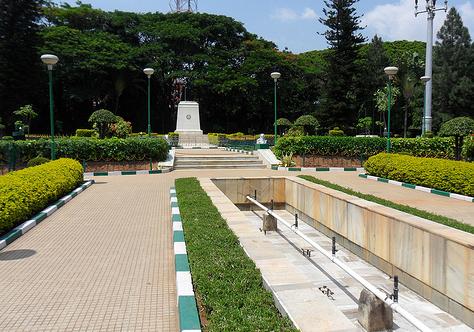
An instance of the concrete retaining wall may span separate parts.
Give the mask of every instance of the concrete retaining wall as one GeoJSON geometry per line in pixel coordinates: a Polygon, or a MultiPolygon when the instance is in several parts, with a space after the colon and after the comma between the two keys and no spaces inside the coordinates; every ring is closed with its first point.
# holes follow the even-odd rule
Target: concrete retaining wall
{"type": "Polygon", "coordinates": [[[285,203],[289,212],[297,212],[302,220],[329,236],[336,236],[338,243],[390,275],[398,275],[402,283],[472,327],[474,326],[474,235],[470,234],[367,201],[294,177],[287,178],[279,177],[263,178],[213,179],[214,183],[236,204],[246,203],[245,195],[253,195],[257,189],[257,199],[262,202],[268,202],[272,199],[277,203],[285,203]]]}

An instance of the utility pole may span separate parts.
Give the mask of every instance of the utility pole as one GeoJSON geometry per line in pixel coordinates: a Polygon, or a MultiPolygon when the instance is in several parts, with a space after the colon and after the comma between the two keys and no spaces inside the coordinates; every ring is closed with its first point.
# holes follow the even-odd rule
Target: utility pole
{"type": "MultiPolygon", "coordinates": [[[[415,0],[415,18],[418,14],[427,13],[427,34],[426,51],[425,76],[433,78],[432,69],[433,37],[433,24],[436,11],[447,11],[448,7],[448,1],[446,0],[444,2],[444,7],[436,8],[436,0],[426,0],[426,6],[425,10],[418,11],[418,0],[415,0]]],[[[426,82],[425,89],[425,106],[423,118],[423,125],[422,132],[432,131],[432,79],[426,82]]]]}

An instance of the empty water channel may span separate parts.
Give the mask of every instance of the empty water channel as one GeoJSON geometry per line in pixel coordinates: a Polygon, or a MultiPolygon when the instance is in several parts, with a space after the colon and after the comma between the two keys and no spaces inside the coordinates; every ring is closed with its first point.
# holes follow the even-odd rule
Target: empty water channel
{"type": "Polygon", "coordinates": [[[272,292],[281,311],[289,316],[301,331],[364,331],[358,320],[359,293],[365,288],[386,296],[385,301],[392,304],[391,297],[394,293],[394,275],[400,279],[398,302],[393,305],[401,309],[393,312],[393,330],[400,331],[430,330],[437,331],[469,331],[474,324],[473,307],[474,288],[473,279],[473,250],[472,235],[391,209],[294,177],[259,177],[255,178],[224,178],[200,179],[201,183],[230,227],[238,237],[245,251],[261,271],[265,284],[272,292]],[[279,218],[277,231],[264,232],[262,218],[270,212],[279,218]],[[333,257],[333,238],[335,238],[337,251],[333,257]],[[295,227],[295,215],[298,215],[298,228],[295,227]],[[265,212],[260,203],[270,210],[265,212]]]}

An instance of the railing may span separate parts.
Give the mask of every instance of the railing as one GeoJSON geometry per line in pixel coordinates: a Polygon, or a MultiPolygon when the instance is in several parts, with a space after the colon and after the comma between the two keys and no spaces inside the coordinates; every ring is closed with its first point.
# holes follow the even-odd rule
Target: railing
{"type": "Polygon", "coordinates": [[[397,312],[420,331],[424,332],[433,331],[411,314],[400,306],[398,302],[398,296],[394,297],[394,299],[387,297],[386,293],[380,290],[358,274],[343,262],[336,257],[335,250],[328,252],[302,232],[298,230],[297,226],[293,228],[294,225],[291,225],[284,219],[270,209],[266,207],[250,196],[246,196],[247,200],[264,210],[265,212],[274,217],[290,230],[296,234],[342,269],[357,281],[365,288],[397,312]]]}

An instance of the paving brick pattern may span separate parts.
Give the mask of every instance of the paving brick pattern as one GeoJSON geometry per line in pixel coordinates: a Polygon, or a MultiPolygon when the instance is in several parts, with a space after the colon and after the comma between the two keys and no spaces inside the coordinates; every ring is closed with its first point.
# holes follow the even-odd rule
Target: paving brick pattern
{"type": "Polygon", "coordinates": [[[27,234],[0,252],[0,293],[2,297],[0,331],[177,331],[174,259],[171,235],[172,225],[170,220],[169,191],[172,179],[162,177],[158,180],[155,176],[137,176],[132,179],[128,177],[98,179],[97,183],[27,234]]]}

